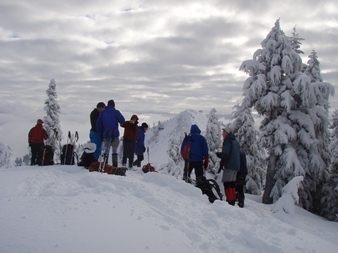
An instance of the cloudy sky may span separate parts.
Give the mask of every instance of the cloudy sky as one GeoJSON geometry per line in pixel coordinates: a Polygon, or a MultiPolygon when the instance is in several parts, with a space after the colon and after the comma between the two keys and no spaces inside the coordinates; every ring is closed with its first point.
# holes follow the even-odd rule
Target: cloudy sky
{"type": "MultiPolygon", "coordinates": [[[[321,65],[321,69],[324,80],[336,86],[338,77],[338,1],[316,0],[253,1],[245,0],[230,1],[226,0],[193,1],[189,0],[172,1],[152,0],[136,1],[98,0],[94,1],[84,0],[51,1],[39,0],[0,0],[0,141],[7,143],[19,156],[27,151],[27,133],[37,120],[45,115],[43,108],[46,97],[46,90],[51,79],[56,79],[58,99],[62,111],[61,124],[64,132],[79,130],[81,141],[86,142],[89,130],[89,113],[99,101],[115,100],[117,108],[128,118],[135,113],[139,115],[141,122],[146,121],[151,125],[159,120],[165,120],[186,109],[202,110],[208,113],[212,107],[226,118],[231,112],[231,108],[241,101],[242,86],[247,76],[238,70],[242,62],[250,58],[279,18],[283,31],[290,37],[294,26],[304,40],[301,49],[306,53],[302,56],[305,64],[312,49],[316,49],[321,65]]],[[[336,96],[330,98],[332,109],[338,108],[338,100],[336,96]]]]}

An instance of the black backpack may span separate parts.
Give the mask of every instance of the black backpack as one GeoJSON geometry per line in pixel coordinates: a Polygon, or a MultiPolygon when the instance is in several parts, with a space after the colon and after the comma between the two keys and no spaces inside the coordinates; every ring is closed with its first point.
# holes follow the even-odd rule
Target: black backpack
{"type": "Polygon", "coordinates": [[[95,160],[94,153],[89,153],[83,152],[83,153],[80,159],[80,162],[78,162],[78,166],[83,166],[87,169],[88,169],[92,162],[98,161],[97,160],[96,158],[95,160]]]}
{"type": "Polygon", "coordinates": [[[70,165],[74,165],[75,163],[74,145],[70,144],[68,144],[63,146],[61,156],[61,164],[70,165]]]}
{"type": "Polygon", "coordinates": [[[206,179],[205,175],[201,177],[197,178],[196,184],[196,188],[197,187],[201,189],[203,194],[207,195],[210,202],[211,203],[213,203],[216,199],[222,200],[223,196],[220,190],[220,188],[217,182],[213,179],[206,179]]]}
{"type": "Polygon", "coordinates": [[[46,165],[54,165],[54,159],[53,161],[54,156],[54,152],[52,146],[48,145],[44,145],[39,151],[37,160],[37,164],[41,166],[46,165]]]}

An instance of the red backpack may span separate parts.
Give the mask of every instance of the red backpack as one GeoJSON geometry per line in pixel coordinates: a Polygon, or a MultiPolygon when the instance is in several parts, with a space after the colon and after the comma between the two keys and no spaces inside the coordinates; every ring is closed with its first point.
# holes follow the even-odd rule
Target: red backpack
{"type": "Polygon", "coordinates": [[[191,136],[189,135],[188,137],[187,133],[185,133],[185,137],[183,141],[183,147],[181,155],[184,160],[188,160],[190,157],[190,140],[191,136]]]}

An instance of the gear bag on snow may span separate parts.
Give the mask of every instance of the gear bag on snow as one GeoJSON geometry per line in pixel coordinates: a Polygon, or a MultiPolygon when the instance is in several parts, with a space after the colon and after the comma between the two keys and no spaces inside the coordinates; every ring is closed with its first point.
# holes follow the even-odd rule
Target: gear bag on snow
{"type": "Polygon", "coordinates": [[[61,156],[61,164],[68,165],[74,165],[75,163],[73,158],[74,156],[73,151],[74,153],[74,145],[70,144],[68,144],[63,146],[61,156]]]}
{"type": "Polygon", "coordinates": [[[147,147],[148,160],[148,164],[147,164],[142,167],[142,171],[145,173],[152,172],[157,172],[154,167],[150,164],[149,159],[149,147],[147,147]]]}
{"type": "Polygon", "coordinates": [[[203,194],[207,195],[210,202],[211,203],[213,203],[216,199],[222,200],[223,196],[220,190],[220,188],[217,182],[213,179],[206,179],[205,175],[201,177],[199,177],[196,182],[196,187],[200,188],[201,189],[203,194]]]}
{"type": "Polygon", "coordinates": [[[54,159],[53,161],[54,156],[54,152],[52,146],[48,145],[44,145],[38,153],[37,160],[37,164],[41,166],[48,165],[54,165],[54,159]]]}
{"type": "MultiPolygon", "coordinates": [[[[124,176],[126,175],[126,170],[128,170],[124,167],[115,167],[108,164],[105,164],[101,172],[103,172],[109,174],[124,176]]],[[[96,161],[92,163],[91,164],[89,167],[89,172],[91,172],[95,171],[100,172],[100,162],[96,161]]],[[[102,167],[102,164],[101,165],[102,167]]]]}
{"type": "Polygon", "coordinates": [[[96,144],[94,143],[85,143],[83,146],[84,151],[81,157],[80,156],[80,160],[77,165],[80,166],[84,166],[87,170],[93,161],[94,162],[98,160],[94,158],[94,153],[96,149],[96,144]]]}

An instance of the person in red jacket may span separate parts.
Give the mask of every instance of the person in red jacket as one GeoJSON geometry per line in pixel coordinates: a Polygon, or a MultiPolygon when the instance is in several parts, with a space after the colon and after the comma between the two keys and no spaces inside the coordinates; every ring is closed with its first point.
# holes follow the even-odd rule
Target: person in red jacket
{"type": "Polygon", "coordinates": [[[36,126],[32,128],[29,132],[28,137],[28,142],[31,149],[32,156],[31,157],[31,165],[33,165],[37,164],[37,160],[39,151],[42,150],[42,149],[44,145],[44,140],[48,139],[48,135],[43,126],[42,127],[43,122],[40,118],[39,120],[38,118],[36,126]]]}
{"type": "Polygon", "coordinates": [[[121,125],[125,130],[124,129],[123,144],[123,149],[122,166],[126,166],[127,160],[128,159],[129,161],[128,168],[132,170],[134,159],[135,144],[138,138],[138,119],[137,115],[132,115],[130,121],[125,121],[125,123],[121,125]]]}

